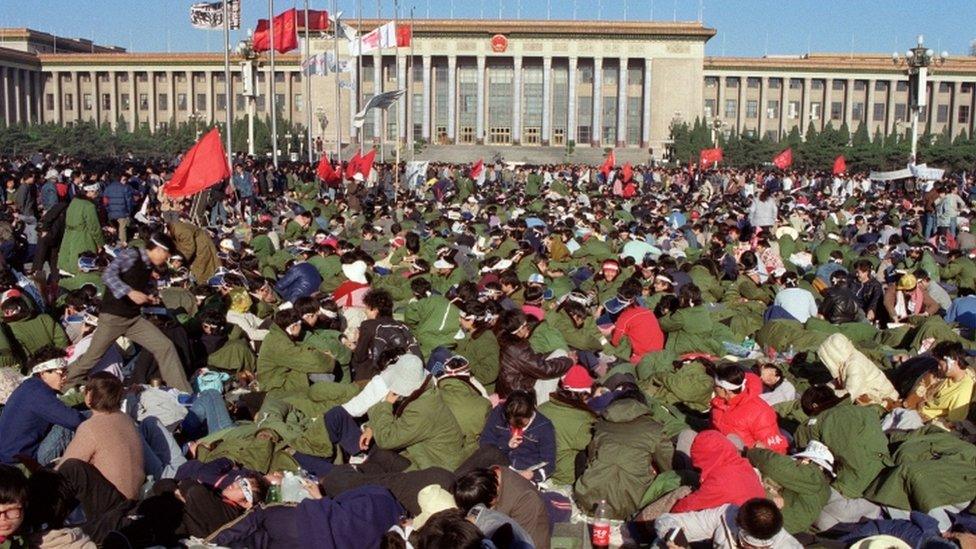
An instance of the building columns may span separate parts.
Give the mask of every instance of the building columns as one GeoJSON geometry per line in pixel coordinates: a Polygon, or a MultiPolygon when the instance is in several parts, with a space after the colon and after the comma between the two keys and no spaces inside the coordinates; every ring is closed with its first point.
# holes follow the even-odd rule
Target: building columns
{"type": "MultiPolygon", "coordinates": [[[[868,132],[869,136],[873,134],[874,130],[874,125],[879,122],[884,123],[884,119],[880,120],[876,120],[874,116],[874,105],[876,97],[876,86],[877,80],[871,79],[866,82],[867,90],[864,111],[861,118],[862,122],[867,124],[868,132]]],[[[850,130],[852,134],[857,130],[854,126],[852,119],[850,130]]],[[[886,116],[889,114],[886,111],[886,116]]]]}
{"type": "Polygon", "coordinates": [[[110,126],[114,131],[117,127],[118,119],[120,115],[119,110],[117,75],[114,71],[109,73],[110,81],[110,88],[111,98],[110,102],[112,118],[110,122],[110,126]]]}
{"type": "Polygon", "coordinates": [[[22,123],[23,121],[21,106],[22,100],[21,102],[22,93],[21,95],[20,69],[12,68],[7,71],[12,71],[14,80],[14,93],[13,95],[15,111],[15,119],[17,123],[22,123]]]}
{"type": "MultiPolygon", "coordinates": [[[[412,98],[405,94],[405,100],[395,103],[397,120],[397,134],[398,143],[406,140],[407,130],[407,110],[412,108],[412,98]]],[[[406,63],[397,63],[397,73],[396,77],[397,85],[396,89],[407,90],[407,72],[406,63]]]]}
{"type": "Polygon", "coordinates": [[[513,82],[512,121],[511,138],[513,146],[521,144],[522,115],[522,57],[513,57],[513,82]]]}
{"type": "Polygon", "coordinates": [[[4,120],[6,127],[12,126],[10,103],[9,83],[10,75],[10,69],[6,67],[0,67],[0,82],[2,85],[4,112],[4,120]]]}
{"type": "Polygon", "coordinates": [[[137,112],[138,104],[136,74],[132,71],[128,71],[127,76],[130,87],[129,117],[130,117],[129,123],[130,131],[134,131],[137,127],[137,112]]]}
{"type": "Polygon", "coordinates": [[[545,56],[543,59],[543,81],[542,122],[542,131],[541,142],[542,146],[549,146],[552,132],[551,126],[552,112],[552,92],[551,88],[552,56],[545,56]]]}
{"type": "Polygon", "coordinates": [[[846,103],[844,117],[841,124],[845,122],[848,124],[848,128],[851,129],[853,122],[853,110],[855,79],[847,79],[845,94],[846,99],[846,103]]]}
{"type": "Polygon", "coordinates": [[[485,142],[485,82],[486,56],[477,56],[477,97],[476,120],[476,140],[479,145],[485,142]]]}
{"type": "Polygon", "coordinates": [[[457,116],[456,112],[457,98],[457,56],[451,55],[447,57],[448,67],[447,84],[448,88],[447,123],[447,139],[449,144],[456,143],[456,123],[457,116]]]}
{"type": "Polygon", "coordinates": [[[432,70],[431,61],[431,56],[426,55],[422,57],[422,66],[423,70],[422,77],[422,116],[421,133],[422,137],[427,143],[431,143],[431,76],[432,70]]]}
{"type": "Polygon", "coordinates": [[[25,106],[26,120],[27,124],[32,124],[34,121],[34,105],[36,101],[36,97],[34,93],[33,77],[32,72],[28,70],[24,70],[23,72],[25,83],[25,106]]]}
{"type": "Polygon", "coordinates": [[[950,143],[957,135],[959,98],[960,92],[960,82],[952,82],[950,85],[950,97],[949,118],[948,123],[950,131],[950,143]]]}
{"type": "Polygon", "coordinates": [[[101,114],[100,88],[97,71],[90,71],[90,78],[93,100],[93,106],[94,120],[97,126],[100,126],[102,122],[101,114]]]}
{"type": "Polygon", "coordinates": [[[617,124],[616,147],[625,147],[627,138],[627,122],[628,74],[628,64],[629,60],[625,57],[619,58],[618,77],[617,114],[617,124]]]}
{"type": "Polygon", "coordinates": [[[147,75],[149,82],[149,98],[148,105],[150,116],[150,129],[152,133],[155,133],[157,125],[157,120],[156,103],[157,99],[156,80],[156,76],[155,72],[149,71],[147,75]]]}
{"type": "MultiPolygon", "coordinates": [[[[651,123],[651,92],[652,76],[653,60],[647,57],[644,61],[644,66],[642,96],[642,138],[641,147],[645,148],[649,147],[651,131],[650,125],[651,123]]],[[[720,82],[725,81],[721,77],[720,82]]],[[[721,109],[720,104],[716,108],[721,109]]]]}
{"type": "Polygon", "coordinates": [[[578,141],[578,130],[577,87],[576,85],[577,81],[578,57],[569,57],[568,62],[568,72],[567,76],[568,90],[567,108],[568,112],[567,125],[567,144],[570,139],[575,143],[578,141]]]}
{"type": "Polygon", "coordinates": [[[746,124],[746,90],[748,83],[748,78],[739,76],[738,81],[737,108],[737,119],[736,123],[737,133],[741,134],[744,133],[746,124]]]}
{"type": "Polygon", "coordinates": [[[53,121],[59,125],[63,124],[62,105],[61,80],[60,72],[54,71],[52,73],[53,92],[54,96],[53,113],[53,121]]]}
{"type": "Polygon", "coordinates": [[[811,78],[805,78],[803,84],[800,119],[799,128],[801,135],[805,136],[807,128],[812,119],[811,106],[812,85],[813,79],[811,78]]]}
{"type": "Polygon", "coordinates": [[[762,139],[764,136],[767,125],[768,115],[767,109],[769,78],[767,75],[760,78],[760,92],[757,111],[758,118],[757,125],[757,138],[762,139]]]}
{"type": "Polygon", "coordinates": [[[885,126],[885,134],[887,135],[891,134],[896,126],[895,111],[895,95],[897,91],[898,80],[890,80],[888,83],[888,92],[886,100],[887,102],[885,126]]]}
{"type": "Polygon", "coordinates": [[[780,101],[779,126],[779,135],[781,139],[787,135],[790,130],[787,126],[788,114],[788,105],[790,101],[791,79],[787,76],[785,76],[780,79],[780,88],[781,92],[780,101]]]}
{"type": "Polygon", "coordinates": [[[826,77],[824,85],[824,97],[823,106],[821,114],[822,123],[821,124],[820,131],[824,130],[828,124],[832,123],[832,102],[833,80],[826,77]]]}
{"type": "Polygon", "coordinates": [[[592,112],[591,145],[595,147],[602,147],[602,58],[596,56],[593,60],[593,90],[592,99],[593,105],[592,112]]]}
{"type": "MultiPolygon", "coordinates": [[[[359,100],[361,93],[361,87],[360,82],[361,78],[359,62],[354,63],[350,63],[352,72],[351,80],[352,82],[352,88],[349,94],[348,115],[349,119],[350,139],[350,143],[357,142],[360,129],[355,126],[355,116],[359,109],[359,100]]],[[[340,125],[342,124],[341,119],[335,122],[340,125]]],[[[341,87],[338,92],[341,94],[341,87]]],[[[308,105],[311,104],[309,99],[308,105]]]]}
{"type": "Polygon", "coordinates": [[[166,74],[167,82],[169,87],[168,114],[170,123],[176,126],[177,98],[176,90],[175,75],[173,71],[167,71],[166,74]]]}
{"type": "MultiPolygon", "coordinates": [[[[204,74],[206,80],[207,100],[206,104],[207,108],[207,115],[208,125],[213,125],[215,118],[215,109],[216,103],[214,89],[214,81],[215,75],[213,71],[205,71],[204,74]]],[[[287,81],[288,95],[288,106],[289,120],[291,117],[291,95],[290,91],[291,83],[289,78],[287,81]]],[[[152,103],[156,103],[156,97],[153,97],[152,103]]]]}

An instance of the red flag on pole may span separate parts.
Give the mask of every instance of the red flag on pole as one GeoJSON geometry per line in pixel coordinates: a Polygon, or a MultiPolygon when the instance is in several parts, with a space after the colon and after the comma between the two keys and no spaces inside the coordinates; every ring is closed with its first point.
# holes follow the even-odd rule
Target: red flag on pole
{"type": "Polygon", "coordinates": [[[371,173],[376,153],[376,149],[371,149],[365,156],[361,157],[357,165],[357,170],[355,171],[362,173],[364,179],[368,179],[371,173]]]}
{"type": "Polygon", "coordinates": [[[840,155],[835,158],[833,166],[833,174],[838,175],[846,172],[846,158],[842,155],[840,155]]]}
{"type": "Polygon", "coordinates": [[[220,134],[216,127],[207,133],[191,148],[185,154],[182,161],[175,171],[172,178],[164,186],[164,194],[176,198],[193,195],[214,185],[225,179],[230,177],[226,153],[222,143],[220,134]]]}
{"type": "Polygon", "coordinates": [[[790,166],[791,166],[793,160],[792,155],[792,148],[788,148],[778,154],[773,158],[772,163],[777,167],[784,170],[790,166]]]}
{"type": "Polygon", "coordinates": [[[334,183],[340,181],[340,174],[332,167],[331,163],[325,155],[323,155],[318,165],[316,172],[319,178],[326,183],[334,183]]]}
{"type": "MultiPolygon", "coordinates": [[[[311,31],[325,31],[329,29],[329,13],[325,10],[308,10],[308,21],[307,28],[311,31]]],[[[297,28],[306,29],[305,13],[303,9],[297,13],[297,28]]],[[[276,30],[276,37],[277,35],[277,28],[276,30]]]]}
{"type": "Polygon", "coordinates": [[[396,37],[397,47],[410,47],[412,38],[412,25],[406,25],[398,24],[396,27],[396,37]]]}
{"type": "Polygon", "coordinates": [[[720,148],[712,148],[710,149],[702,149],[700,152],[700,156],[699,165],[701,169],[707,169],[716,165],[723,160],[723,150],[720,148]]]}
{"type": "MultiPolygon", "coordinates": [[[[274,17],[273,21],[275,42],[273,46],[278,53],[285,53],[297,48],[297,10],[292,8],[274,17]]],[[[257,27],[252,37],[252,48],[257,52],[267,51],[271,48],[269,26],[268,19],[259,19],[257,27]]]]}
{"type": "Polygon", "coordinates": [[[623,182],[626,183],[630,181],[633,177],[633,169],[630,163],[626,162],[622,168],[621,172],[622,174],[623,182]]]}
{"type": "Polygon", "coordinates": [[[605,161],[601,167],[600,172],[604,175],[604,179],[609,177],[609,173],[614,167],[616,163],[615,159],[615,155],[613,150],[611,150],[606,157],[605,161]]]}
{"type": "Polygon", "coordinates": [[[357,151],[352,158],[348,162],[346,166],[345,174],[347,179],[352,179],[357,171],[357,167],[361,157],[357,151]]]}

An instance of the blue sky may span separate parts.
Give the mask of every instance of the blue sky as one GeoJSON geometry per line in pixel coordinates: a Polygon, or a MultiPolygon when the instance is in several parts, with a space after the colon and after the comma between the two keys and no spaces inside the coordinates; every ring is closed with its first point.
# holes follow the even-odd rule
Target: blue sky
{"type": "MultiPolygon", "coordinates": [[[[976,36],[976,2],[965,0],[671,0],[401,0],[401,13],[406,18],[412,5],[417,19],[429,16],[461,18],[498,18],[500,13],[505,18],[545,19],[548,14],[557,19],[588,19],[624,19],[640,20],[697,20],[701,12],[706,24],[719,32],[707,45],[708,55],[786,55],[813,52],[902,52],[913,44],[916,34],[923,33],[930,47],[963,56],[976,36]]],[[[28,27],[72,37],[85,37],[139,51],[219,51],[222,40],[220,32],[192,29],[188,22],[188,8],[195,0],[0,0],[0,26],[28,27]]],[[[243,0],[243,25],[253,27],[259,17],[267,17],[267,0],[243,0]]],[[[365,16],[376,16],[378,3],[384,18],[392,18],[395,0],[361,0],[365,16]]],[[[348,16],[355,16],[358,0],[338,0],[339,8],[348,16]]],[[[304,5],[302,0],[276,0],[275,11],[304,5]]],[[[312,9],[329,9],[333,0],[309,0],[312,9]]],[[[231,38],[236,42],[243,34],[231,38]]]]}

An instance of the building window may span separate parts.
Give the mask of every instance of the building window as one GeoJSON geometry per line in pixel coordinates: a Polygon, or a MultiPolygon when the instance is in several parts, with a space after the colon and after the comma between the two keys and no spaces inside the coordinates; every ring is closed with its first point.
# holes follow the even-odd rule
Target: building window
{"type": "Polygon", "coordinates": [[[852,110],[852,119],[855,121],[864,121],[864,102],[854,102],[852,110]]]}
{"type": "Polygon", "coordinates": [[[767,119],[776,119],[779,117],[780,103],[778,100],[768,100],[767,102],[766,115],[767,119]]]}
{"type": "Polygon", "coordinates": [[[187,93],[178,93],[177,96],[177,111],[187,111],[187,93]]]}
{"type": "Polygon", "coordinates": [[[716,99],[705,99],[704,104],[704,114],[705,118],[709,119],[715,116],[716,110],[716,99]]]}
{"type": "Polygon", "coordinates": [[[552,144],[556,146],[560,146],[565,144],[565,128],[555,128],[553,131],[552,144]]]}
{"type": "Polygon", "coordinates": [[[747,80],[747,87],[753,89],[759,88],[761,80],[757,77],[748,77],[747,80]]]}
{"type": "Polygon", "coordinates": [[[221,111],[225,111],[227,107],[227,103],[226,94],[222,93],[215,94],[216,110],[221,111]]]}
{"type": "Polygon", "coordinates": [[[966,105],[961,105],[959,108],[957,120],[958,123],[962,123],[964,124],[969,122],[970,106],[966,105]]]}
{"type": "Polygon", "coordinates": [[[491,127],[489,130],[488,142],[492,144],[507,144],[511,142],[511,127],[491,127]]]}
{"type": "Polygon", "coordinates": [[[880,80],[875,82],[875,91],[879,91],[882,92],[887,91],[888,85],[889,84],[885,81],[880,81],[880,80]]]}
{"type": "Polygon", "coordinates": [[[523,142],[526,144],[539,144],[540,142],[541,128],[537,127],[524,127],[523,142]]]}
{"type": "Polygon", "coordinates": [[[448,143],[448,137],[447,126],[436,126],[435,131],[435,136],[436,140],[440,143],[448,143]]]}
{"type": "Polygon", "coordinates": [[[544,78],[542,65],[531,64],[523,67],[522,90],[522,116],[521,118],[523,127],[542,127],[543,108],[547,103],[544,98],[543,79],[544,78]]]}
{"type": "Polygon", "coordinates": [[[84,93],[83,96],[83,110],[88,111],[92,110],[92,97],[90,93],[84,93]]]}
{"type": "Polygon", "coordinates": [[[437,142],[446,143],[446,128],[448,124],[448,102],[450,90],[448,86],[448,66],[441,64],[437,64],[433,66],[433,82],[434,88],[433,92],[432,105],[434,110],[433,119],[433,123],[437,125],[445,127],[445,134],[442,139],[439,135],[437,142]]]}
{"type": "MultiPolygon", "coordinates": [[[[927,120],[929,115],[929,109],[920,109],[919,112],[919,121],[924,124],[927,120]]],[[[906,113],[907,111],[907,105],[906,108],[906,113]]],[[[897,112],[897,108],[896,106],[896,110],[897,112]]]]}
{"type": "Polygon", "coordinates": [[[821,79],[813,79],[811,82],[811,89],[816,90],[820,90],[824,89],[825,85],[825,80],[821,79]]]}
{"type": "Polygon", "coordinates": [[[832,81],[832,89],[835,91],[842,91],[844,90],[846,86],[846,82],[844,80],[836,79],[832,81]]]}
{"type": "MultiPolygon", "coordinates": [[[[257,110],[263,112],[266,106],[266,95],[260,95],[256,97],[256,104],[257,110]]],[[[365,125],[366,126],[372,127],[371,123],[373,120],[373,116],[367,116],[367,119],[370,120],[370,123],[365,125]]]]}
{"type": "Polygon", "coordinates": [[[800,114],[800,101],[790,101],[788,105],[788,118],[792,120],[799,118],[800,114]]]}
{"type": "Polygon", "coordinates": [[[861,80],[855,80],[853,89],[856,91],[861,91],[865,90],[867,86],[865,81],[861,80]]]}
{"type": "Polygon", "coordinates": [[[949,105],[938,105],[937,109],[937,113],[936,122],[939,123],[945,123],[948,121],[949,113],[949,105]]]}
{"type": "Polygon", "coordinates": [[[617,126],[617,98],[615,97],[604,97],[602,104],[602,130],[601,134],[602,142],[611,144],[615,143],[617,126]]]}
{"type": "Polygon", "coordinates": [[[111,94],[107,93],[103,93],[101,96],[101,107],[103,111],[111,110],[111,94]]]}
{"type": "Polygon", "coordinates": [[[568,125],[569,111],[568,103],[569,99],[568,94],[568,78],[569,74],[568,70],[568,66],[554,66],[552,71],[551,82],[552,97],[546,99],[551,101],[551,127],[554,134],[557,130],[561,131],[564,140],[566,133],[566,129],[568,125]]]}
{"type": "Polygon", "coordinates": [[[780,89],[782,84],[782,79],[778,78],[770,78],[768,82],[769,84],[769,89],[780,89]]]}
{"type": "Polygon", "coordinates": [[[739,86],[739,78],[737,77],[726,77],[726,87],[731,88],[738,88],[739,86]]]}
{"type": "Polygon", "coordinates": [[[285,77],[284,73],[280,72],[276,72],[275,75],[275,79],[274,77],[275,82],[282,83],[285,81],[285,77]]]}
{"type": "Polygon", "coordinates": [[[464,63],[458,67],[458,99],[457,108],[458,126],[471,129],[470,141],[460,141],[464,143],[473,143],[475,139],[475,130],[477,126],[477,105],[478,83],[478,73],[476,65],[464,63]]]}
{"type": "Polygon", "coordinates": [[[719,81],[718,77],[709,76],[705,76],[705,86],[708,88],[713,88],[717,86],[719,81]]]}
{"type": "Polygon", "coordinates": [[[790,81],[790,89],[802,89],[803,85],[803,80],[798,78],[791,78],[790,81]]]}
{"type": "Polygon", "coordinates": [[[896,84],[896,91],[901,92],[903,92],[908,91],[909,85],[910,84],[906,81],[897,81],[896,84]]]}
{"type": "Polygon", "coordinates": [[[207,111],[207,93],[196,93],[194,107],[195,111],[207,111]]]}
{"type": "Polygon", "coordinates": [[[738,104],[737,100],[733,99],[727,99],[725,106],[725,118],[736,118],[737,116],[738,104]]]}
{"type": "Polygon", "coordinates": [[[580,125],[577,129],[577,143],[590,143],[591,139],[591,127],[588,125],[580,125]]]}
{"type": "Polygon", "coordinates": [[[618,78],[619,70],[616,66],[605,64],[602,68],[602,76],[603,74],[602,83],[603,85],[607,85],[616,86],[618,82],[618,78]]]}
{"type": "Polygon", "coordinates": [[[938,89],[939,93],[946,93],[950,92],[951,88],[951,84],[948,82],[941,82],[939,83],[939,87],[938,89]]]}
{"type": "Polygon", "coordinates": [[[627,97],[627,112],[626,110],[627,125],[626,142],[632,144],[638,144],[641,140],[642,106],[642,97],[627,97]]]}
{"type": "Polygon", "coordinates": [[[884,121],[886,112],[886,107],[885,103],[881,102],[876,102],[873,106],[873,120],[878,121],[884,121]]]}
{"type": "Polygon", "coordinates": [[[159,93],[157,100],[157,106],[159,110],[169,110],[169,99],[168,94],[164,93],[159,93]]]}
{"type": "Polygon", "coordinates": [[[593,133],[591,125],[592,119],[592,96],[580,96],[577,100],[577,118],[579,125],[577,129],[577,143],[590,143],[593,137],[593,133]],[[583,138],[584,132],[586,137],[585,141],[583,138]]]}
{"type": "Polygon", "coordinates": [[[161,122],[157,122],[157,129],[159,130],[166,131],[169,127],[169,122],[165,121],[159,121],[161,122]]]}
{"type": "Polygon", "coordinates": [[[459,142],[464,143],[474,143],[476,139],[475,138],[475,128],[471,126],[461,126],[459,133],[459,142]]]}
{"type": "MultiPolygon", "coordinates": [[[[907,118],[907,104],[900,103],[895,105],[895,112],[894,110],[895,121],[905,121],[907,118]]],[[[925,110],[920,110],[920,118],[924,119],[925,110]]]]}
{"type": "Polygon", "coordinates": [[[975,85],[971,82],[965,82],[961,84],[961,92],[964,93],[972,93],[974,86],[975,85]]]}
{"type": "Polygon", "coordinates": [[[819,120],[822,116],[822,103],[816,102],[818,103],[811,103],[810,108],[810,114],[811,120],[819,120]]]}
{"type": "Polygon", "coordinates": [[[130,97],[128,93],[121,93],[120,96],[120,110],[129,110],[130,106],[130,97]]]}
{"type": "Polygon", "coordinates": [[[45,106],[46,110],[54,110],[54,95],[52,94],[46,94],[45,97],[45,106]]]}
{"type": "Polygon", "coordinates": [[[580,74],[580,79],[581,83],[586,84],[593,84],[593,66],[586,64],[581,64],[577,67],[580,74]]]}
{"type": "Polygon", "coordinates": [[[74,110],[73,101],[73,94],[67,92],[64,96],[64,110],[74,110]]]}
{"type": "Polygon", "coordinates": [[[843,102],[835,101],[831,103],[831,107],[830,120],[841,120],[843,116],[843,102]]]}
{"type": "MultiPolygon", "coordinates": [[[[294,99],[295,110],[298,112],[304,112],[304,98],[302,94],[295,94],[294,99]]],[[[222,107],[217,107],[220,109],[222,107]]]]}
{"type": "MultiPolygon", "coordinates": [[[[275,99],[278,110],[284,110],[286,106],[285,98],[285,94],[275,94],[275,99]]],[[[394,116],[395,116],[395,108],[397,104],[395,103],[389,110],[388,118],[394,116]]],[[[394,122],[397,119],[393,118],[394,122]]]]}
{"type": "Polygon", "coordinates": [[[237,111],[243,111],[245,108],[245,98],[243,94],[239,93],[235,95],[235,106],[237,111]]]}
{"type": "Polygon", "coordinates": [[[143,93],[139,95],[139,110],[149,110],[149,105],[148,94],[143,93]]]}
{"type": "Polygon", "coordinates": [[[746,109],[746,118],[758,118],[758,100],[747,100],[746,109]]]}

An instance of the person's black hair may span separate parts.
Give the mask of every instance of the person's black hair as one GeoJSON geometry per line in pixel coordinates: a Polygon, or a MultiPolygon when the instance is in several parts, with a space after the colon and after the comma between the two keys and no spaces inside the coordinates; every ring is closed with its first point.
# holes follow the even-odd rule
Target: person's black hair
{"type": "Polygon", "coordinates": [[[499,482],[495,472],[487,468],[479,468],[468,472],[457,479],[453,492],[456,504],[463,512],[467,513],[476,505],[483,504],[488,508],[497,499],[499,490],[499,482]]]}
{"type": "Polygon", "coordinates": [[[523,295],[523,298],[526,303],[534,303],[541,302],[546,291],[545,287],[534,285],[530,285],[525,288],[523,295]]]}
{"type": "Polygon", "coordinates": [[[412,545],[417,549],[440,549],[444,548],[469,549],[481,549],[484,536],[477,526],[466,519],[466,513],[459,509],[454,508],[441,511],[430,516],[421,528],[417,531],[413,537],[412,545]]]}
{"type": "Polygon", "coordinates": [[[291,309],[279,310],[274,316],[274,323],[284,331],[288,326],[300,321],[300,313],[292,307],[291,309]]]}
{"type": "Polygon", "coordinates": [[[28,482],[26,477],[18,468],[8,465],[0,464],[0,504],[19,504],[25,507],[28,503],[28,482]]]}
{"type": "Polygon", "coordinates": [[[29,370],[35,366],[49,360],[66,357],[66,353],[63,349],[50,345],[45,345],[36,351],[27,362],[27,370],[29,370]]]}
{"type": "Polygon", "coordinates": [[[932,279],[930,275],[925,269],[916,269],[912,274],[918,280],[924,280],[928,281],[932,279]]]}
{"type": "Polygon", "coordinates": [[[847,271],[840,269],[831,273],[830,277],[830,281],[832,286],[846,286],[848,282],[849,277],[847,271]]]}
{"type": "Polygon", "coordinates": [[[936,359],[943,360],[951,358],[957,362],[960,368],[965,369],[967,366],[966,358],[967,354],[961,343],[954,341],[941,341],[932,347],[931,352],[936,359]]]}
{"type": "Polygon", "coordinates": [[[176,245],[172,238],[161,231],[157,231],[152,233],[146,241],[146,251],[154,249],[157,247],[162,247],[168,250],[172,254],[178,253],[176,245]]]}
{"type": "Polygon", "coordinates": [[[660,318],[668,315],[679,309],[681,305],[681,301],[677,296],[668,293],[661,296],[658,302],[655,306],[654,311],[655,317],[660,318]]]}
{"type": "Polygon", "coordinates": [[[783,528],[783,514],[773,501],[765,498],[754,498],[745,502],[739,509],[736,515],[736,522],[739,527],[751,536],[763,540],[770,540],[783,528]]]}
{"type": "MultiPolygon", "coordinates": [[[[741,385],[745,379],[745,373],[736,363],[726,362],[728,363],[719,364],[716,368],[716,376],[718,379],[734,385],[741,385]]],[[[731,391],[738,394],[741,390],[731,391]]]]}
{"type": "Polygon", "coordinates": [[[297,299],[294,304],[294,309],[298,311],[301,316],[309,314],[318,314],[320,306],[318,300],[309,296],[304,296],[297,299]]]}
{"type": "Polygon", "coordinates": [[[794,288],[798,287],[799,278],[796,272],[792,271],[787,271],[780,276],[780,283],[786,288],[794,288]]]}
{"type": "Polygon", "coordinates": [[[507,310],[503,313],[499,322],[499,326],[503,336],[509,338],[513,338],[517,337],[512,333],[519,329],[519,327],[527,322],[527,317],[523,311],[516,309],[507,310]]]}
{"type": "Polygon", "coordinates": [[[54,471],[46,469],[42,469],[33,473],[28,481],[28,498],[24,523],[34,530],[62,528],[68,516],[73,510],[75,506],[74,492],[63,476],[54,471]]]}
{"type": "Polygon", "coordinates": [[[506,421],[510,424],[515,420],[528,420],[535,412],[535,408],[536,400],[534,392],[521,390],[517,390],[510,393],[504,404],[503,414],[506,421]]]}
{"type": "Polygon", "coordinates": [[[424,277],[413,277],[410,281],[410,286],[412,294],[418,299],[426,297],[430,295],[432,288],[430,280],[424,277]]]}
{"type": "Polygon", "coordinates": [[[853,268],[855,271],[871,273],[874,269],[872,263],[866,259],[861,259],[854,261],[853,268]]]}
{"type": "Polygon", "coordinates": [[[215,326],[221,329],[225,328],[227,326],[226,315],[221,311],[215,308],[208,308],[200,313],[198,319],[200,324],[206,324],[215,326]]]}
{"type": "Polygon", "coordinates": [[[380,289],[371,289],[366,294],[363,299],[364,306],[378,311],[378,316],[383,317],[387,317],[392,316],[394,303],[391,295],[388,291],[380,289]]]}
{"type": "Polygon", "coordinates": [[[518,288],[522,285],[516,272],[512,270],[506,270],[499,274],[499,284],[504,285],[510,286],[516,288],[518,288]]]}
{"type": "Polygon", "coordinates": [[[411,231],[405,234],[405,248],[413,254],[417,254],[420,249],[420,235],[415,232],[411,231]]]}
{"type": "Polygon", "coordinates": [[[689,283],[682,286],[678,293],[679,300],[682,307],[693,307],[702,304],[701,292],[697,285],[689,283]]]}
{"type": "Polygon", "coordinates": [[[89,407],[94,411],[107,412],[119,411],[124,395],[124,388],[121,380],[115,375],[105,371],[101,371],[90,375],[86,383],[86,396],[88,396],[90,401],[89,407]]]}
{"type": "Polygon", "coordinates": [[[628,278],[622,283],[617,292],[617,294],[622,300],[630,301],[637,298],[642,292],[642,287],[640,282],[634,278],[628,278]]]}
{"type": "Polygon", "coordinates": [[[755,253],[751,251],[744,251],[741,255],[739,260],[743,268],[743,270],[748,271],[754,269],[758,265],[758,261],[757,257],[755,253]]]}
{"type": "Polygon", "coordinates": [[[844,401],[845,397],[836,395],[833,389],[825,385],[815,385],[808,388],[801,396],[800,401],[803,412],[809,416],[814,417],[844,401]]]}

